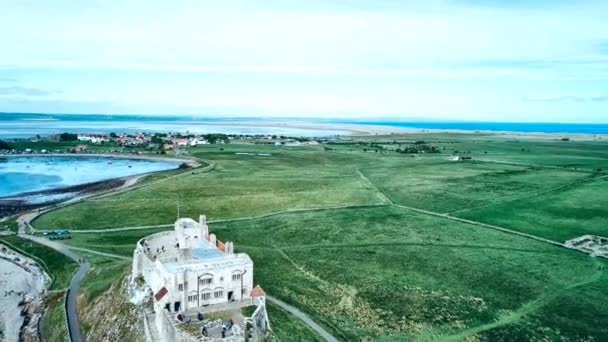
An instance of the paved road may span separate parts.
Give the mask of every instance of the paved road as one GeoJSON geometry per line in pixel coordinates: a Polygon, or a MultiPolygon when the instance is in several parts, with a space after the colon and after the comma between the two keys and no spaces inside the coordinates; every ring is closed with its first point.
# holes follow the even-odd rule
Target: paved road
{"type": "Polygon", "coordinates": [[[85,274],[89,270],[90,266],[86,261],[82,263],[79,261],[83,258],[65,245],[54,241],[51,241],[47,238],[30,235],[26,234],[31,219],[35,218],[37,215],[27,214],[22,216],[18,219],[19,225],[19,236],[51,248],[65,255],[79,264],[79,268],[72,278],[70,284],[67,294],[66,305],[65,309],[69,334],[71,342],[84,342],[85,340],[80,329],[80,324],[77,311],[77,306],[78,290],[85,274]]]}
{"type": "Polygon", "coordinates": [[[327,341],[332,342],[337,342],[338,340],[332,335],[322,327],[311,319],[307,314],[296,308],[274,297],[266,295],[266,298],[268,301],[282,308],[300,319],[327,341]]]}

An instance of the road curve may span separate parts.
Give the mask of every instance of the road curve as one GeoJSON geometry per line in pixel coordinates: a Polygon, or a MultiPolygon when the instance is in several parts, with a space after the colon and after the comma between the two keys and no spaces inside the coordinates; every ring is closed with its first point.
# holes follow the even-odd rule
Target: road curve
{"type": "Polygon", "coordinates": [[[338,340],[332,335],[322,327],[311,319],[307,314],[296,308],[274,297],[266,295],[266,298],[268,301],[278,306],[292,314],[300,319],[316,332],[324,339],[330,342],[337,342],[338,340]]]}
{"type": "Polygon", "coordinates": [[[29,216],[25,215],[19,218],[19,237],[30,240],[53,249],[63,254],[71,259],[79,265],[78,269],[71,279],[70,285],[67,294],[65,309],[69,335],[71,342],[84,342],[85,340],[80,329],[80,324],[77,312],[77,304],[78,290],[85,274],[89,270],[90,266],[87,261],[81,263],[82,257],[70,249],[65,245],[45,238],[26,234],[26,227],[29,226],[29,216]]]}

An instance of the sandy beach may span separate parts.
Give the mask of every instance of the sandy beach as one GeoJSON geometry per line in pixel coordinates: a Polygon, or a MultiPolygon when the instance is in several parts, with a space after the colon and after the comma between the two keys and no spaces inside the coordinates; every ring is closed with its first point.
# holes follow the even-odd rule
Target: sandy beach
{"type": "MultiPolygon", "coordinates": [[[[580,133],[563,133],[531,132],[485,130],[445,129],[433,129],[410,127],[399,127],[387,125],[354,124],[344,123],[318,123],[302,121],[267,121],[261,122],[235,121],[230,123],[241,126],[262,127],[269,126],[304,129],[322,131],[342,131],[347,133],[346,136],[386,135],[397,134],[422,134],[426,133],[435,134],[440,133],[463,134],[496,135],[506,138],[523,139],[553,140],[565,137],[575,140],[608,140],[608,134],[580,133]]],[[[211,122],[210,126],[215,125],[211,122]]]]}
{"type": "Polygon", "coordinates": [[[37,327],[41,312],[42,302],[42,297],[45,291],[46,284],[50,281],[49,277],[39,268],[35,262],[16,253],[1,244],[0,245],[0,333],[1,331],[0,340],[9,342],[13,342],[23,340],[20,336],[25,317],[21,312],[26,312],[29,317],[29,323],[23,328],[23,334],[29,336],[35,336],[37,333],[37,327]]]}

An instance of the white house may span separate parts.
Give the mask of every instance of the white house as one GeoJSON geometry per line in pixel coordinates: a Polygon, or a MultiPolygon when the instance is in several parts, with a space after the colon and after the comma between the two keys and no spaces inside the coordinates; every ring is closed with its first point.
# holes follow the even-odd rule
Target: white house
{"type": "MultiPolygon", "coordinates": [[[[225,341],[264,341],[270,328],[265,302],[265,292],[258,286],[253,288],[253,262],[247,254],[234,252],[234,246],[232,242],[221,243],[214,234],[210,234],[205,215],[200,215],[198,222],[189,218],[182,218],[175,221],[174,230],[157,233],[138,240],[133,256],[132,277],[139,284],[144,283],[151,290],[153,315],[154,319],[147,326],[151,335],[159,335],[160,341],[181,342],[200,341],[202,332],[194,336],[186,334],[183,329],[175,329],[178,325],[187,324],[193,317],[227,309],[238,309],[252,305],[256,306],[254,313],[238,322],[227,331],[225,341]],[[152,329],[159,333],[153,334],[152,329]]],[[[212,335],[222,331],[222,321],[200,321],[212,335]]],[[[147,323],[149,314],[145,313],[145,320],[147,323]]]]}
{"type": "Polygon", "coordinates": [[[175,222],[174,231],[157,233],[140,240],[134,252],[134,259],[132,272],[134,279],[141,276],[153,292],[155,309],[162,309],[171,312],[181,312],[210,305],[249,299],[253,288],[253,262],[247,254],[234,252],[233,242],[221,243],[214,234],[209,234],[205,216],[201,215],[198,222],[188,218],[179,219],[175,222]]]}

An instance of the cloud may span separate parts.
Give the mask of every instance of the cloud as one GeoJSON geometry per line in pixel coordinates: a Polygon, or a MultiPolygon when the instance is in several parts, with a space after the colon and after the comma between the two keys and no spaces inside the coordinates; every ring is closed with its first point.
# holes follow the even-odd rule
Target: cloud
{"type": "Polygon", "coordinates": [[[17,86],[11,86],[7,87],[0,87],[0,95],[14,95],[37,96],[46,96],[58,93],[61,93],[58,91],[51,91],[43,89],[17,86]]]}
{"type": "Polygon", "coordinates": [[[580,96],[567,95],[563,96],[551,96],[529,97],[525,97],[524,100],[531,102],[608,102],[608,95],[592,96],[580,96]]]}

